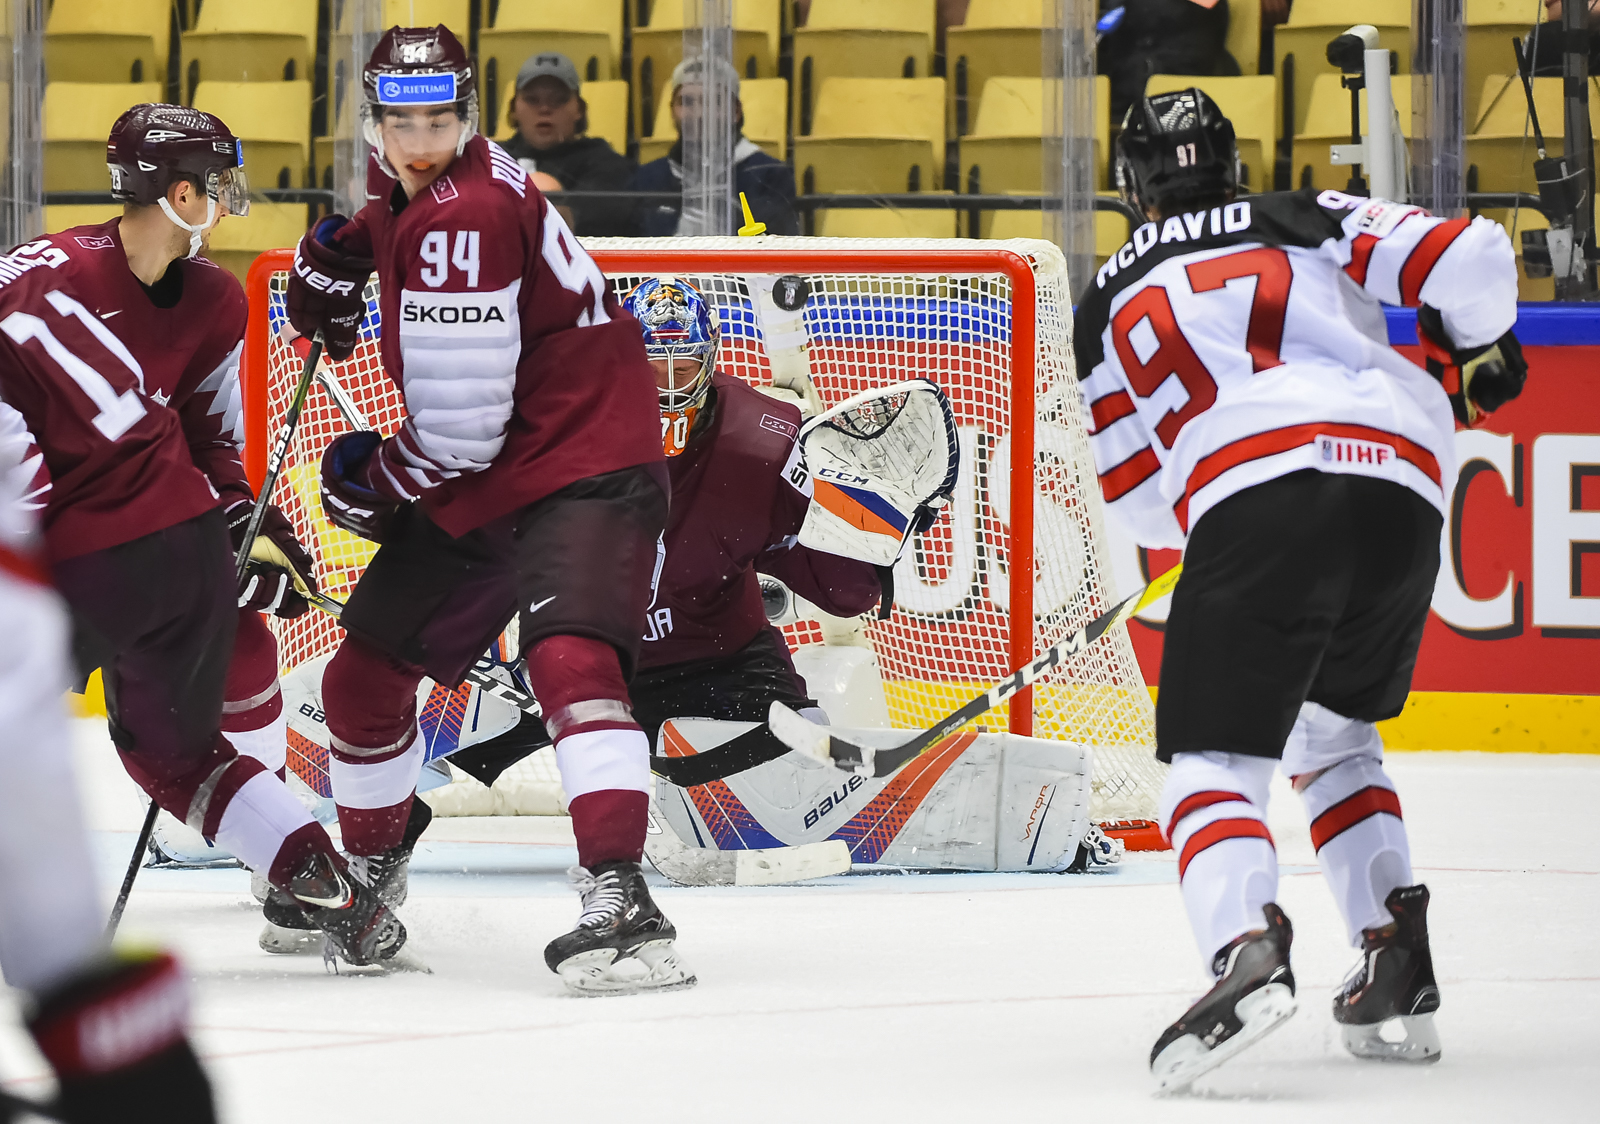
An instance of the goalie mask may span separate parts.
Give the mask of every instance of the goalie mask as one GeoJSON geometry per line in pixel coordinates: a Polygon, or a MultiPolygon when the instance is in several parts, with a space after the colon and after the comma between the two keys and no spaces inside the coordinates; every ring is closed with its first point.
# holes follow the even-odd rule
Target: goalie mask
{"type": "Polygon", "coordinates": [[[249,213],[249,188],[243,164],[242,144],[218,117],[188,107],[147,102],[128,109],[114,124],[107,140],[107,165],[111,180],[113,198],[119,202],[159,206],[170,221],[190,234],[189,259],[199,253],[204,233],[216,219],[219,203],[230,215],[243,216],[249,213]],[[172,184],[182,179],[192,180],[204,190],[207,200],[206,220],[197,224],[188,223],[177,214],[166,197],[172,184]]]}
{"type": "Polygon", "coordinates": [[[697,415],[708,395],[721,333],[714,313],[702,293],[692,284],[677,278],[664,277],[646,280],[633,289],[622,302],[625,309],[639,321],[648,357],[653,361],[668,360],[666,386],[657,385],[662,415],[663,450],[667,457],[680,455],[686,450],[697,415]]]}
{"type": "Polygon", "coordinates": [[[377,154],[385,173],[398,177],[384,150],[378,128],[384,109],[452,105],[463,124],[455,155],[460,156],[469,140],[476,134],[478,122],[475,72],[464,48],[448,27],[441,25],[433,27],[391,27],[379,41],[363,71],[362,127],[364,136],[377,154]]]}

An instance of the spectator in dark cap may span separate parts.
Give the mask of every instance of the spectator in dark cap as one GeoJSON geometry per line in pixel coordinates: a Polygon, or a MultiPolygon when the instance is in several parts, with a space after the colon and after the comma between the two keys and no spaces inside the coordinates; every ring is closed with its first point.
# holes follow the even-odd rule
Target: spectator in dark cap
{"type": "MultiPolygon", "coordinates": [[[[768,234],[791,235],[800,233],[794,208],[795,186],[792,169],[743,136],[744,118],[742,104],[738,99],[739,77],[730,64],[720,61],[724,78],[733,88],[734,139],[733,158],[734,221],[726,233],[734,234],[743,221],[736,197],[744,192],[755,220],[766,224],[768,234]]],[[[631,182],[632,189],[640,191],[682,193],[683,129],[685,99],[698,98],[702,84],[700,59],[692,58],[682,61],[671,75],[671,110],[679,138],[666,156],[641,166],[631,182]]],[[[641,203],[635,212],[636,224],[633,233],[648,237],[677,235],[682,208],[681,204],[641,203]]]]}
{"type": "MultiPolygon", "coordinates": [[[[566,55],[554,52],[531,55],[520,68],[507,115],[518,131],[502,145],[526,170],[551,175],[568,191],[620,191],[627,187],[634,164],[602,138],[587,136],[587,105],[580,93],[581,83],[576,67],[566,55]]],[[[630,233],[632,205],[626,202],[581,202],[574,205],[575,233],[582,235],[624,235],[630,233]]]]}

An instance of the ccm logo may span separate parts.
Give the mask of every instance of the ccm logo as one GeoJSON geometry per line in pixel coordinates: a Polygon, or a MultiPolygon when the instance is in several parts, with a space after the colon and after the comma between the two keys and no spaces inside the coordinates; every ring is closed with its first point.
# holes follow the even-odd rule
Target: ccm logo
{"type": "Polygon", "coordinates": [[[294,264],[296,273],[305,283],[316,290],[337,296],[342,295],[352,295],[354,291],[354,282],[346,280],[336,280],[306,265],[297,253],[294,264]]]}
{"type": "Polygon", "coordinates": [[[863,476],[842,472],[824,467],[819,467],[814,473],[817,478],[849,484],[871,484],[871,478],[863,476]]]}
{"type": "Polygon", "coordinates": [[[402,320],[415,323],[468,324],[490,323],[494,322],[505,323],[505,316],[499,308],[492,305],[485,308],[472,305],[455,306],[451,305],[424,305],[407,302],[402,307],[402,320]]]}

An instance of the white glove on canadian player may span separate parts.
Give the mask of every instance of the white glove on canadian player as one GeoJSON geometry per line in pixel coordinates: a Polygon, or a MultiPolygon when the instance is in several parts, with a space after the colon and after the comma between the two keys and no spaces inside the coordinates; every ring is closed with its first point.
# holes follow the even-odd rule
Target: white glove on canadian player
{"type": "Polygon", "coordinates": [[[943,390],[927,379],[915,379],[854,396],[803,425],[798,439],[801,459],[811,479],[814,494],[797,539],[804,546],[882,566],[893,566],[914,533],[929,528],[954,489],[959,465],[959,448],[952,409],[943,390]]]}

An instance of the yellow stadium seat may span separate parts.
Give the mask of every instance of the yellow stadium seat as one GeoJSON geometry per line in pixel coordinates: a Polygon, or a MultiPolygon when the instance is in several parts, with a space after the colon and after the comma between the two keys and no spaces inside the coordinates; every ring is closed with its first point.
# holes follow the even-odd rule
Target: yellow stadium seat
{"type": "Polygon", "coordinates": [[[956,211],[943,209],[932,210],[887,208],[864,209],[822,209],[817,212],[816,235],[829,237],[953,238],[957,236],[956,211]]]}
{"type": "Polygon", "coordinates": [[[964,24],[947,29],[946,70],[949,87],[947,128],[953,136],[963,135],[974,129],[978,100],[989,79],[996,76],[1023,77],[1042,75],[1043,27],[1046,13],[1044,0],[971,0],[964,24]]]}
{"type": "Polygon", "coordinates": [[[220,117],[243,143],[245,168],[253,190],[304,187],[309,161],[312,84],[308,81],[286,82],[202,82],[195,92],[194,107],[220,117]]]}
{"type": "Polygon", "coordinates": [[[45,69],[50,82],[165,82],[171,35],[171,0],[55,0],[45,31],[45,69]]]}
{"type": "Polygon", "coordinates": [[[1465,0],[1465,91],[1467,120],[1469,128],[1483,107],[1474,102],[1486,77],[1515,73],[1516,65],[1511,39],[1523,37],[1532,27],[1530,19],[1534,9],[1523,0],[1465,0]]]}
{"type": "Polygon", "coordinates": [[[925,78],[930,74],[935,30],[935,0],[812,0],[806,26],[794,30],[793,57],[795,81],[795,134],[800,135],[813,131],[813,110],[819,105],[822,86],[831,77],[890,78],[925,78]]]}
{"type": "MultiPolygon", "coordinates": [[[[982,193],[1039,192],[1043,189],[1043,132],[1045,127],[1045,106],[1060,100],[1060,79],[993,77],[986,82],[972,133],[960,140],[960,164],[963,190],[982,193]]],[[[1094,94],[1096,111],[1094,149],[1097,185],[1103,182],[1110,141],[1110,85],[1107,76],[1095,76],[1094,94]]]]}
{"type": "MultiPolygon", "coordinates": [[[[587,106],[587,136],[605,139],[620,153],[626,150],[627,135],[628,83],[621,81],[583,82],[581,94],[587,106]]],[[[505,142],[515,135],[516,129],[508,113],[502,111],[494,139],[505,142]]]]}
{"type": "MultiPolygon", "coordinates": [[[[464,47],[470,48],[470,18],[471,0],[384,0],[383,26],[415,26],[430,27],[442,24],[455,34],[464,47]]],[[[345,4],[335,4],[336,12],[354,6],[347,0],[345,4]]]]}
{"type": "MultiPolygon", "coordinates": [[[[1042,211],[1015,211],[986,212],[980,225],[982,237],[997,239],[1024,238],[1048,238],[1042,211]]],[[[1095,268],[1097,269],[1131,237],[1130,225],[1125,217],[1114,211],[1096,210],[1094,214],[1095,222],[1095,268]]]]}
{"type": "Polygon", "coordinates": [[[1408,74],[1410,69],[1411,0],[1295,0],[1287,23],[1275,28],[1274,47],[1277,76],[1286,81],[1285,59],[1292,57],[1294,113],[1293,131],[1297,135],[1305,131],[1314,79],[1339,73],[1326,59],[1326,45],[1353,25],[1368,24],[1378,28],[1380,46],[1395,52],[1399,74],[1408,74]]]}
{"type": "Polygon", "coordinates": [[[54,234],[76,226],[97,225],[122,215],[123,207],[120,203],[105,204],[62,204],[46,205],[44,209],[45,233],[54,234]]]}
{"type": "Polygon", "coordinates": [[[50,82],[46,87],[43,102],[44,154],[44,191],[109,191],[110,184],[106,166],[106,141],[114,122],[134,104],[161,101],[162,85],[156,82],[131,84],[50,82]]]}
{"type": "Polygon", "coordinates": [[[201,6],[193,30],[183,33],[183,49],[185,60],[185,89],[191,102],[199,83],[217,81],[310,81],[317,36],[317,0],[275,0],[271,3],[233,2],[210,2],[201,6]]]}
{"type": "MultiPolygon", "coordinates": [[[[1292,186],[1297,188],[1309,184],[1320,189],[1344,189],[1350,179],[1351,167],[1331,164],[1330,145],[1351,143],[1349,91],[1342,87],[1338,74],[1320,74],[1312,84],[1306,126],[1293,139],[1292,186]]],[[[1411,107],[1412,82],[1409,75],[1396,75],[1391,80],[1392,95],[1399,119],[1401,135],[1409,140],[1412,126],[1411,107]]],[[[1367,128],[1367,90],[1360,92],[1360,120],[1363,133],[1367,128]]]]}
{"type": "MultiPolygon", "coordinates": [[[[1527,100],[1520,80],[1514,76],[1496,75],[1484,79],[1478,118],[1466,139],[1466,160],[1469,180],[1474,178],[1476,190],[1486,192],[1538,192],[1532,169],[1538,156],[1535,138],[1528,117],[1527,100]]],[[[1564,154],[1564,103],[1561,77],[1532,78],[1535,105],[1545,137],[1547,154],[1553,156],[1564,154]]],[[[1590,78],[1590,115],[1600,115],[1600,79],[1590,78]]]]}
{"type": "Polygon", "coordinates": [[[309,225],[308,207],[303,204],[274,203],[253,200],[247,216],[229,216],[221,221],[213,233],[207,257],[236,275],[243,283],[251,263],[264,251],[296,245],[309,225]]]}
{"type": "MultiPolygon", "coordinates": [[[[769,155],[781,160],[786,157],[786,130],[788,87],[786,78],[742,80],[739,97],[745,113],[744,135],[769,155]]],[[[666,156],[678,137],[672,118],[668,85],[663,83],[657,102],[653,136],[640,139],[638,159],[641,164],[666,156]]]]}
{"type": "MultiPolygon", "coordinates": [[[[693,0],[656,0],[652,7],[649,26],[634,29],[632,36],[632,58],[636,79],[634,93],[634,120],[643,123],[653,122],[657,107],[648,97],[664,84],[683,57],[683,31],[685,20],[693,11],[684,11],[693,0]]],[[[780,40],[780,0],[733,0],[733,62],[736,70],[744,79],[767,79],[775,76],[780,40]]]]}
{"type": "Polygon", "coordinates": [[[1224,46],[1239,65],[1242,76],[1251,76],[1259,74],[1261,43],[1260,3],[1248,1],[1229,5],[1229,23],[1224,46]]]}
{"type": "Polygon", "coordinates": [[[850,78],[834,77],[823,83],[810,136],[795,137],[795,174],[804,193],[861,192],[899,192],[941,188],[944,159],[944,79],[850,78]]]}
{"type": "Polygon", "coordinates": [[[1250,192],[1272,191],[1277,138],[1280,132],[1281,108],[1276,77],[1272,75],[1254,75],[1230,77],[1153,75],[1146,84],[1146,96],[1198,87],[1214,101],[1234,126],[1244,173],[1242,183],[1250,192]]]}

